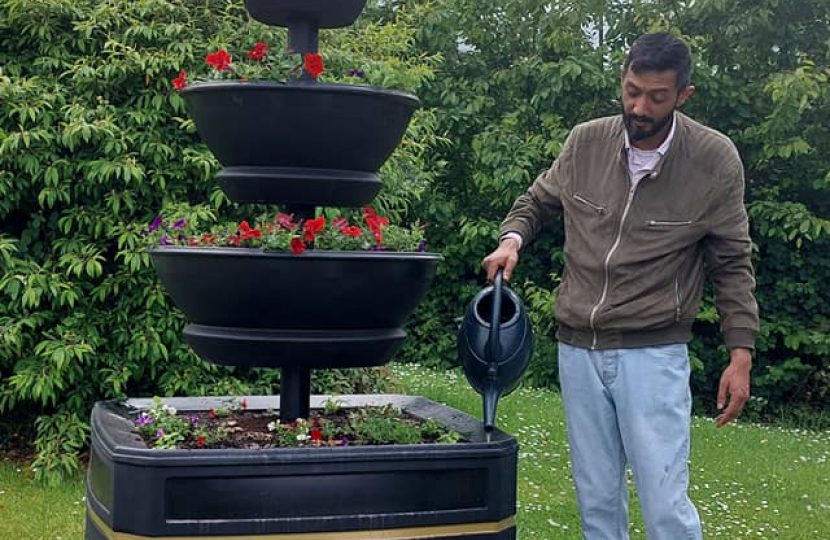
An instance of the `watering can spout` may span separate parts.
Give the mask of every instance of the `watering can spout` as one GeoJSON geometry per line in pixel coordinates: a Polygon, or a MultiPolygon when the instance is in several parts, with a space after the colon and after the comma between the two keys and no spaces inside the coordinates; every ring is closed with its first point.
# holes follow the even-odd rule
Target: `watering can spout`
{"type": "Polygon", "coordinates": [[[492,431],[495,426],[495,421],[497,404],[501,393],[499,388],[494,384],[488,384],[484,389],[483,393],[484,425],[486,431],[492,431]]]}
{"type": "Polygon", "coordinates": [[[458,333],[458,355],[467,380],[483,398],[484,426],[488,437],[494,431],[497,405],[498,400],[515,389],[528,365],[533,349],[533,336],[526,310],[517,295],[503,284],[503,271],[499,270],[492,286],[486,288],[477,294],[469,305],[458,333]]]}

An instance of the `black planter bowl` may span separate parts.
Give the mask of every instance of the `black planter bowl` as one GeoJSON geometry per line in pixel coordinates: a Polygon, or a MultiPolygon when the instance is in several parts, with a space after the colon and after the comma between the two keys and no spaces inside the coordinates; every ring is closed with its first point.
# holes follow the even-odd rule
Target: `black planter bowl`
{"type": "MultiPolygon", "coordinates": [[[[420,418],[432,418],[465,436],[470,442],[443,444],[230,450],[149,450],[134,431],[135,414],[151,405],[150,400],[129,400],[125,405],[113,401],[97,403],[91,415],[92,443],[87,479],[87,503],[86,540],[163,538],[306,539],[361,540],[371,538],[399,540],[432,539],[515,540],[517,442],[496,428],[488,439],[479,420],[458,411],[422,398],[397,395],[368,395],[364,396],[337,396],[348,407],[391,404],[420,418]]],[[[201,412],[224,405],[221,398],[172,398],[163,400],[183,412],[201,412]]],[[[275,397],[247,397],[249,409],[264,410],[280,407],[275,397]]],[[[312,407],[324,405],[326,396],[313,396],[312,407]]]]}
{"type": "Polygon", "coordinates": [[[371,203],[382,184],[376,173],[401,141],[413,113],[420,105],[420,101],[410,94],[366,86],[330,84],[225,81],[193,84],[180,92],[201,137],[225,168],[217,175],[221,186],[229,198],[237,202],[255,202],[326,206],[356,206],[371,203]]]}
{"type": "Polygon", "coordinates": [[[191,323],[185,330],[185,337],[200,357],[218,364],[245,366],[277,367],[302,365],[309,368],[357,367],[382,365],[393,355],[406,335],[401,327],[427,291],[442,257],[432,253],[418,253],[309,250],[299,255],[251,248],[214,248],[159,246],[151,251],[157,274],[173,301],[191,323]]]}
{"type": "Polygon", "coordinates": [[[348,26],[352,24],[363,10],[367,0],[246,0],[245,5],[252,17],[268,25],[286,27],[297,19],[311,21],[319,28],[335,28],[348,26]]]}

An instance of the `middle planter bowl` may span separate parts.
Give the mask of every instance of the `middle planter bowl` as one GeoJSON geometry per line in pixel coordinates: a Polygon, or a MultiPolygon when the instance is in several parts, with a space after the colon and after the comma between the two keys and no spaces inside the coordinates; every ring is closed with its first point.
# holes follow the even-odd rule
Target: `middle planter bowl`
{"type": "Polygon", "coordinates": [[[382,186],[376,173],[400,142],[414,111],[420,107],[420,101],[410,94],[367,86],[338,84],[223,81],[194,84],[181,91],[189,114],[193,118],[201,138],[225,168],[217,176],[223,189],[230,199],[244,203],[276,203],[294,205],[339,206],[358,206],[371,203],[382,186]]]}
{"type": "Polygon", "coordinates": [[[157,274],[174,302],[184,313],[190,324],[184,330],[186,339],[200,357],[214,363],[239,366],[279,367],[300,365],[311,368],[338,368],[382,365],[388,361],[401,344],[406,334],[402,327],[429,287],[442,256],[434,253],[311,250],[300,255],[249,248],[224,248],[160,246],[150,250],[157,274]]]}

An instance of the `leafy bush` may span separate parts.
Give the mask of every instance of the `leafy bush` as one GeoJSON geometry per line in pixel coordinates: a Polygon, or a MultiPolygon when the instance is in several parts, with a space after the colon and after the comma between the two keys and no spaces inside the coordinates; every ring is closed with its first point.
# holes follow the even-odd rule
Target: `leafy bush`
{"type": "MultiPolygon", "coordinates": [[[[220,165],[198,138],[171,81],[182,69],[203,64],[205,55],[229,44],[235,47],[264,42],[274,49],[285,48],[287,30],[268,27],[250,19],[242,2],[175,0],[47,0],[43,1],[9,0],[0,3],[0,414],[17,418],[22,409],[37,415],[37,473],[42,477],[77,467],[77,454],[86,444],[89,409],[96,400],[128,396],[228,394],[278,389],[277,376],[264,370],[223,368],[200,361],[182,340],[183,317],[168,300],[156,277],[141,235],[156,214],[169,211],[195,222],[212,222],[218,217],[239,222],[245,214],[266,212],[266,206],[238,206],[228,201],[213,179],[220,165]]],[[[415,24],[420,8],[400,10],[394,20],[379,23],[363,17],[354,28],[322,33],[320,49],[331,72],[364,71],[366,82],[411,91],[430,78],[440,57],[414,53],[415,24]]],[[[402,146],[380,172],[387,186],[376,202],[379,212],[406,223],[410,208],[430,184],[439,164],[425,160],[439,142],[434,111],[421,109],[414,118],[402,146]]],[[[343,388],[383,385],[363,380],[378,371],[346,372],[322,378],[343,388]]]]}

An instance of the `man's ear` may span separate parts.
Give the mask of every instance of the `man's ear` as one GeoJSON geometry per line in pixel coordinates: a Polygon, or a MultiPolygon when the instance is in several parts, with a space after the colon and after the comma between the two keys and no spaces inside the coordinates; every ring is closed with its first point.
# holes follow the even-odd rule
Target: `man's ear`
{"type": "Polygon", "coordinates": [[[680,107],[685,104],[686,101],[693,95],[697,88],[693,85],[689,85],[679,93],[677,102],[677,106],[680,107]]]}

